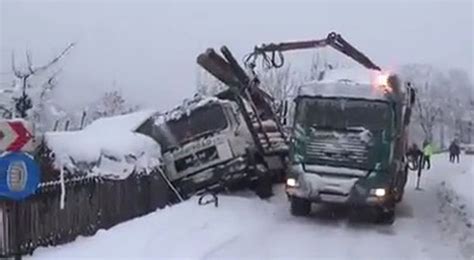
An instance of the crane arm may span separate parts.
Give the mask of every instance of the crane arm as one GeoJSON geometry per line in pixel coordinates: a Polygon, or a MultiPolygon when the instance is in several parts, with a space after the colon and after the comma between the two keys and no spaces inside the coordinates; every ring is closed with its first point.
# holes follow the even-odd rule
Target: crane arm
{"type": "Polygon", "coordinates": [[[379,66],[374,63],[366,56],[345,40],[341,35],[334,32],[331,32],[325,39],[304,41],[286,42],[275,44],[274,43],[268,44],[264,44],[255,47],[253,52],[245,58],[245,63],[251,67],[255,65],[255,62],[258,56],[263,56],[263,59],[273,67],[282,67],[284,62],[282,52],[296,50],[319,48],[330,46],[338,51],[343,53],[362,65],[368,69],[381,70],[379,66]],[[267,57],[267,53],[271,53],[271,57],[267,57]],[[278,54],[278,62],[276,54],[278,54]]]}

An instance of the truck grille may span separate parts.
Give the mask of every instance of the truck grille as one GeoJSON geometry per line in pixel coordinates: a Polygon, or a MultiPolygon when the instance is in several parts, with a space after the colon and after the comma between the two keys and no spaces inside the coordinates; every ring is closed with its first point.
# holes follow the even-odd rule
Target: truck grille
{"type": "Polygon", "coordinates": [[[175,161],[175,167],[177,172],[181,172],[184,171],[189,168],[193,167],[197,167],[218,159],[219,159],[219,157],[216,146],[213,146],[199,151],[195,153],[182,158],[175,161]]]}
{"type": "Polygon", "coordinates": [[[306,160],[309,162],[324,165],[354,168],[366,168],[368,164],[369,151],[367,143],[355,134],[343,134],[343,138],[339,135],[325,135],[324,138],[312,137],[306,144],[306,160]]]}

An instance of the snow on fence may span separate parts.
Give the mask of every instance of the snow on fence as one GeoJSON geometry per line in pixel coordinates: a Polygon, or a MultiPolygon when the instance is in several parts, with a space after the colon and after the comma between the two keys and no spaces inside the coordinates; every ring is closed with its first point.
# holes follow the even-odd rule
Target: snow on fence
{"type": "Polygon", "coordinates": [[[0,200],[0,257],[7,257],[19,254],[30,254],[39,246],[53,246],[73,241],[79,236],[89,236],[95,234],[100,229],[107,229],[119,223],[151,212],[167,205],[170,200],[170,193],[168,187],[158,171],[147,175],[133,174],[122,180],[116,180],[104,179],[98,176],[79,179],[71,179],[65,183],[68,192],[64,209],[60,208],[61,187],[59,182],[53,182],[47,185],[42,185],[35,195],[19,203],[11,201],[0,200]]]}
{"type": "Polygon", "coordinates": [[[23,201],[17,202],[0,199],[0,257],[7,257],[15,255],[32,253],[37,247],[58,245],[72,241],[79,236],[93,235],[98,229],[107,229],[121,222],[146,214],[163,207],[175,198],[163,177],[159,163],[159,145],[151,138],[135,132],[136,128],[153,114],[152,110],[102,119],[96,121],[81,131],[45,134],[44,142],[39,146],[35,159],[39,162],[42,173],[40,186],[36,193],[23,201]]]}

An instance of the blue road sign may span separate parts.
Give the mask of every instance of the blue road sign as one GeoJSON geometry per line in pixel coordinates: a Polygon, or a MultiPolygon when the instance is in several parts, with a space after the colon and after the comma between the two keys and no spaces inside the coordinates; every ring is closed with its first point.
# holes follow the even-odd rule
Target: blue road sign
{"type": "Polygon", "coordinates": [[[40,180],[40,170],[38,164],[27,154],[19,152],[12,153],[8,153],[5,155],[0,157],[0,197],[5,197],[14,200],[20,200],[25,198],[32,194],[37,190],[40,180]]]}

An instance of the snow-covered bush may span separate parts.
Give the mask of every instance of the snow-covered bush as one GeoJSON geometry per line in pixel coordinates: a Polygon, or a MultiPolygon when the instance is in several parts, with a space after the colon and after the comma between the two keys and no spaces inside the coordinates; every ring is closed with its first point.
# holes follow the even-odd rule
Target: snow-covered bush
{"type": "Polygon", "coordinates": [[[104,93],[101,97],[90,105],[88,109],[88,115],[89,113],[88,119],[92,121],[103,117],[107,117],[126,114],[137,111],[140,107],[129,104],[122,95],[120,91],[114,90],[110,91],[104,93]]]}
{"type": "Polygon", "coordinates": [[[417,98],[415,106],[412,128],[412,133],[418,136],[414,141],[420,141],[424,139],[428,139],[432,140],[442,148],[446,146],[451,140],[459,135],[459,122],[464,118],[474,116],[468,113],[472,110],[472,106],[474,99],[474,87],[472,82],[468,75],[465,71],[457,69],[443,70],[427,64],[410,64],[401,67],[400,72],[404,80],[410,82],[417,91],[417,98]]]}

